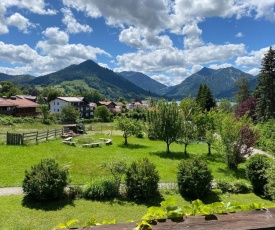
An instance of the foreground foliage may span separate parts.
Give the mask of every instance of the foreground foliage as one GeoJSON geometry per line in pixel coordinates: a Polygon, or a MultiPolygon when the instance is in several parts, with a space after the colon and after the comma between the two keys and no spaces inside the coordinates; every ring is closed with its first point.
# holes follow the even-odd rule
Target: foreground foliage
{"type": "Polygon", "coordinates": [[[213,178],[213,177],[210,170],[205,162],[201,159],[197,157],[194,157],[196,158],[185,160],[183,160],[179,163],[177,176],[178,186],[180,194],[184,197],[186,196],[193,199],[205,197],[204,196],[210,191],[211,187],[211,182],[213,178]]]}
{"type": "Polygon", "coordinates": [[[23,181],[23,190],[26,195],[30,198],[40,201],[44,201],[53,200],[61,198],[64,192],[64,188],[68,185],[70,181],[68,177],[69,172],[67,168],[62,168],[52,159],[43,159],[39,164],[32,166],[30,170],[25,170],[25,177],[23,181]]]}
{"type": "Polygon", "coordinates": [[[153,197],[157,194],[158,190],[158,183],[160,178],[154,164],[150,162],[148,158],[144,158],[134,162],[130,165],[126,171],[126,176],[125,180],[126,190],[127,196],[136,200],[148,199],[153,197]]]}

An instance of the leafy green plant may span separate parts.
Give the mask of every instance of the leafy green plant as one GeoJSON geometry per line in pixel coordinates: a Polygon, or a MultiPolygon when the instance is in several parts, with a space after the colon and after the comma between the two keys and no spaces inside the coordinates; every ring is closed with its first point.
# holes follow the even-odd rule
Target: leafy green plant
{"type": "Polygon", "coordinates": [[[232,182],[222,181],[220,180],[216,182],[216,188],[221,190],[224,193],[237,193],[235,194],[244,193],[248,193],[252,191],[252,186],[244,181],[240,181],[232,182]]]}
{"type": "Polygon", "coordinates": [[[76,219],[72,219],[70,220],[65,223],[61,223],[57,225],[56,229],[71,229],[71,226],[74,225],[74,224],[79,222],[80,221],[76,219]]]}
{"type": "Polygon", "coordinates": [[[31,198],[37,200],[41,201],[52,200],[56,199],[61,198],[64,192],[64,188],[68,185],[70,181],[68,177],[69,172],[67,168],[61,167],[52,159],[43,159],[40,163],[31,167],[30,171],[25,170],[25,177],[23,181],[23,190],[26,195],[31,198]]]}
{"type": "Polygon", "coordinates": [[[83,194],[86,199],[97,200],[104,200],[114,198],[118,196],[119,194],[117,188],[117,182],[112,178],[107,177],[103,177],[103,178],[91,180],[93,181],[85,187],[83,194]]]}
{"type": "Polygon", "coordinates": [[[269,169],[271,165],[270,161],[270,157],[266,156],[268,155],[258,154],[256,154],[250,157],[246,166],[246,172],[247,176],[251,183],[253,187],[253,189],[255,193],[264,194],[264,188],[267,183],[266,171],[269,169]]]}
{"type": "Polygon", "coordinates": [[[210,170],[205,162],[201,159],[197,157],[194,157],[196,158],[185,160],[181,160],[179,164],[178,169],[177,178],[179,191],[182,196],[186,196],[192,198],[200,198],[206,195],[209,190],[210,192],[211,186],[211,182],[213,178],[213,177],[210,170]]]}
{"type": "Polygon", "coordinates": [[[126,187],[126,192],[129,197],[135,199],[139,200],[148,198],[152,197],[156,195],[158,191],[158,183],[160,178],[156,169],[156,166],[152,163],[150,162],[148,158],[144,158],[133,162],[128,168],[126,172],[126,177],[125,181],[126,187]]]}

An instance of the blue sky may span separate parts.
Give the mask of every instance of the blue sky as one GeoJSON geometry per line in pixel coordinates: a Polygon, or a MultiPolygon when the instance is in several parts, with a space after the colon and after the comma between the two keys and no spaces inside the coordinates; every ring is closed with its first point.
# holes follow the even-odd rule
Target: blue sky
{"type": "Polygon", "coordinates": [[[232,66],[254,75],[258,73],[261,66],[261,61],[270,46],[275,47],[275,0],[137,0],[11,0],[1,0],[0,7],[0,72],[13,75],[22,74],[30,74],[38,76],[57,71],[72,64],[78,64],[88,59],[92,59],[102,66],[118,71],[137,71],[145,73],[154,79],[167,85],[179,84],[188,76],[204,67],[219,68],[232,66]]]}

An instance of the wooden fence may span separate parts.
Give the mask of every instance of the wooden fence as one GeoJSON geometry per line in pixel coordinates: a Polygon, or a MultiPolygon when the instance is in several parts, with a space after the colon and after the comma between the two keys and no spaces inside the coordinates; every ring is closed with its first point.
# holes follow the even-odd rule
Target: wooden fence
{"type": "Polygon", "coordinates": [[[61,127],[60,129],[48,130],[44,132],[40,132],[36,131],[37,132],[32,132],[20,134],[8,133],[6,134],[7,140],[7,145],[23,145],[30,142],[35,142],[36,144],[43,141],[47,141],[52,138],[55,138],[63,134],[63,130],[61,127]]]}

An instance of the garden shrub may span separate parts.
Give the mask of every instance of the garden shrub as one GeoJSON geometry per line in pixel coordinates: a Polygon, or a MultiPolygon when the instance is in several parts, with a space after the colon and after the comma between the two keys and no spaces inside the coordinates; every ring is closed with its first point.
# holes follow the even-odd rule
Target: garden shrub
{"type": "Polygon", "coordinates": [[[126,185],[126,190],[127,196],[131,198],[136,200],[140,200],[149,198],[154,197],[157,193],[158,195],[158,183],[160,178],[157,170],[154,164],[150,162],[148,158],[144,158],[134,162],[127,168],[126,173],[125,183],[126,185]]]}
{"type": "Polygon", "coordinates": [[[270,166],[270,158],[266,155],[260,154],[256,154],[250,157],[246,166],[246,172],[247,176],[251,183],[253,187],[253,191],[256,193],[260,194],[264,194],[264,188],[267,183],[266,172],[266,171],[270,166]]]}
{"type": "Polygon", "coordinates": [[[106,177],[101,178],[92,180],[92,181],[90,184],[86,185],[86,187],[83,192],[84,198],[94,200],[106,200],[114,198],[119,196],[119,192],[117,189],[117,182],[112,178],[106,177]]]}
{"type": "Polygon", "coordinates": [[[67,168],[63,168],[58,165],[53,159],[43,159],[39,164],[32,166],[30,170],[25,172],[25,177],[23,181],[23,190],[26,195],[34,200],[43,201],[53,200],[61,198],[64,193],[64,188],[68,185],[70,181],[68,177],[69,172],[67,168]]]}
{"type": "Polygon", "coordinates": [[[267,182],[264,188],[264,193],[266,196],[274,201],[275,201],[275,167],[274,160],[272,160],[272,163],[271,163],[269,168],[267,169],[266,170],[266,178],[267,182]]]}
{"type": "Polygon", "coordinates": [[[221,190],[224,193],[228,193],[243,194],[248,193],[252,191],[252,188],[250,184],[245,182],[245,181],[228,182],[224,181],[217,181],[216,186],[216,188],[221,190]]]}
{"type": "Polygon", "coordinates": [[[211,182],[213,178],[212,174],[205,161],[197,157],[194,158],[186,160],[181,160],[178,167],[177,179],[179,191],[180,194],[184,197],[186,196],[193,199],[201,198],[203,197],[210,191],[211,187],[211,182]]]}

